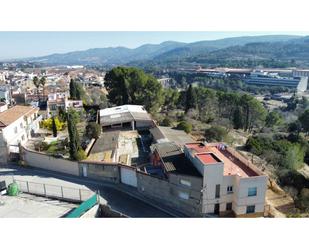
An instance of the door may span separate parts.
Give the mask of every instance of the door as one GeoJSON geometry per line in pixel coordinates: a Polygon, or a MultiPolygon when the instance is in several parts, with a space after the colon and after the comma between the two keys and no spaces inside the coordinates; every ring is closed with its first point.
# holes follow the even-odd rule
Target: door
{"type": "Polygon", "coordinates": [[[82,167],[83,171],[83,177],[87,177],[87,165],[83,165],[83,169],[82,167]]]}
{"type": "Polygon", "coordinates": [[[215,204],[214,207],[214,214],[220,215],[219,214],[219,212],[220,204],[215,204]]]}
{"type": "Polygon", "coordinates": [[[121,176],[121,183],[135,187],[137,187],[137,180],[136,173],[134,169],[130,169],[123,167],[121,167],[121,172],[120,170],[121,176]]]}

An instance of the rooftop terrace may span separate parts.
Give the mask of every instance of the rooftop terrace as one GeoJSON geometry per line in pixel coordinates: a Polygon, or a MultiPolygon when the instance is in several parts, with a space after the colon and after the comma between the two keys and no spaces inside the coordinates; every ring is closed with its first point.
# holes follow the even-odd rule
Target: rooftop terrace
{"type": "Polygon", "coordinates": [[[210,143],[205,145],[201,143],[190,143],[185,145],[188,149],[194,152],[194,153],[206,166],[210,164],[214,164],[220,161],[224,163],[224,176],[231,175],[237,175],[241,177],[249,177],[258,176],[262,174],[251,162],[237,152],[231,148],[219,143],[210,143]],[[219,159],[219,161],[216,160],[219,159]]]}

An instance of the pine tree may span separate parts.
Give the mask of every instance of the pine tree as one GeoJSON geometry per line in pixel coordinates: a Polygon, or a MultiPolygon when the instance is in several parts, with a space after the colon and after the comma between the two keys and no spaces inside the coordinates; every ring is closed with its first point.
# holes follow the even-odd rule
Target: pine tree
{"type": "Polygon", "coordinates": [[[57,128],[56,124],[55,119],[56,118],[52,117],[52,125],[53,137],[57,137],[57,128]]]}
{"type": "Polygon", "coordinates": [[[191,84],[190,84],[186,92],[185,110],[186,112],[190,109],[195,109],[197,105],[197,97],[195,89],[193,88],[191,84]]]}

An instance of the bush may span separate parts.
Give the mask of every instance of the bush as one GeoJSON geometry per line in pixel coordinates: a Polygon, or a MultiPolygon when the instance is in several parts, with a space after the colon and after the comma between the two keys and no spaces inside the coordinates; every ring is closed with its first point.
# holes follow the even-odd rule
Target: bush
{"type": "MultiPolygon", "coordinates": [[[[52,131],[53,122],[52,118],[51,118],[41,121],[41,127],[42,127],[51,131],[52,131]]],[[[58,118],[59,117],[56,117],[54,118],[57,130],[58,131],[60,131],[64,129],[65,127],[65,123],[60,121],[58,118]]]]}
{"type": "Polygon", "coordinates": [[[79,149],[76,154],[75,157],[76,160],[79,161],[83,160],[87,158],[85,151],[83,149],[79,149]]]}
{"type": "Polygon", "coordinates": [[[177,129],[182,130],[183,130],[187,133],[190,133],[192,130],[192,124],[189,123],[185,121],[181,121],[177,126],[177,129]]]}
{"type": "Polygon", "coordinates": [[[160,125],[165,126],[171,126],[172,125],[172,121],[169,117],[165,117],[160,124],[160,125]]]}
{"type": "Polygon", "coordinates": [[[210,142],[215,141],[219,142],[225,140],[227,136],[228,133],[226,129],[220,126],[212,126],[212,127],[205,130],[205,136],[206,140],[210,142]]]}
{"type": "Polygon", "coordinates": [[[295,203],[297,206],[299,208],[303,210],[309,210],[309,188],[303,188],[300,192],[300,194],[299,194],[297,199],[295,203]]]}
{"type": "Polygon", "coordinates": [[[91,139],[93,138],[97,139],[100,136],[101,132],[101,126],[98,124],[94,122],[89,122],[87,126],[86,127],[86,134],[87,138],[91,139]]]}

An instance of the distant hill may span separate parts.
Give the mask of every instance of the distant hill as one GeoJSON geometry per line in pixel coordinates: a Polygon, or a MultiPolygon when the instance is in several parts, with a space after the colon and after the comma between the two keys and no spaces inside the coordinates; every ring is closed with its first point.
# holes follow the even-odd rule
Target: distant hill
{"type": "MultiPolygon", "coordinates": [[[[76,51],[67,53],[50,55],[25,59],[24,61],[37,62],[52,65],[70,65],[74,64],[91,65],[97,65],[95,64],[106,65],[140,64],[149,63],[167,63],[177,60],[185,61],[190,63],[194,60],[202,62],[206,59],[220,57],[223,61],[231,56],[242,58],[250,58],[255,55],[262,58],[269,56],[266,53],[277,51],[276,46],[281,50],[286,48],[284,44],[294,44],[295,47],[304,47],[307,43],[307,38],[298,36],[280,35],[268,35],[266,36],[252,36],[228,38],[218,40],[206,41],[202,41],[191,43],[185,43],[170,41],[164,42],[160,44],[146,44],[134,49],[122,47],[95,48],[82,51],[76,51]]],[[[289,48],[286,53],[281,52],[282,56],[292,57],[292,54],[288,54],[289,48]]],[[[304,54],[304,51],[298,54],[304,54]]]]}

